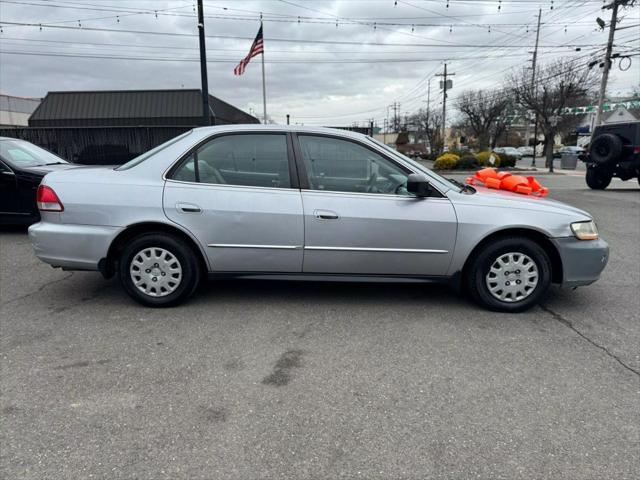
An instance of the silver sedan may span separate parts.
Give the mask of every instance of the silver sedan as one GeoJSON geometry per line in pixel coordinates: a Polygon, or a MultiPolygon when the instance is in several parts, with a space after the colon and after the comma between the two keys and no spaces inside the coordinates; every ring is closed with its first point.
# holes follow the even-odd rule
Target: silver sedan
{"type": "Polygon", "coordinates": [[[540,301],[552,282],[573,288],[596,281],[608,260],[608,246],[600,237],[589,213],[555,201],[477,187],[464,186],[448,180],[369,137],[346,131],[315,128],[243,125],[196,128],[118,167],[78,168],[47,174],[37,192],[42,221],[30,227],[29,235],[38,258],[56,267],[72,270],[98,270],[107,278],[117,274],[126,292],[141,304],[157,307],[176,305],[190,297],[204,276],[338,281],[443,282],[468,293],[476,302],[492,310],[513,312],[525,310],[540,301]]]}

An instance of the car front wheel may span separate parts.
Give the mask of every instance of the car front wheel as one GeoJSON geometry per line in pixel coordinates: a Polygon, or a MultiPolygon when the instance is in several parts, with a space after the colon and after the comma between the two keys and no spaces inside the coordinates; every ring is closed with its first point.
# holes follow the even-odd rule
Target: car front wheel
{"type": "Polygon", "coordinates": [[[467,288],[473,299],[481,305],[493,311],[508,312],[520,312],[530,308],[539,302],[549,288],[551,281],[551,267],[549,259],[544,249],[535,242],[525,237],[508,237],[494,241],[483,248],[472,261],[466,273],[467,288]]]}
{"type": "Polygon", "coordinates": [[[605,169],[596,167],[588,166],[585,178],[587,184],[591,189],[602,190],[607,188],[612,180],[613,174],[609,171],[605,169]]]}
{"type": "Polygon", "coordinates": [[[197,258],[189,245],[179,238],[163,233],[150,233],[135,238],[128,243],[123,250],[119,265],[119,277],[126,292],[136,301],[146,306],[155,307],[167,307],[176,305],[184,301],[192,294],[199,282],[200,273],[197,258]]]}

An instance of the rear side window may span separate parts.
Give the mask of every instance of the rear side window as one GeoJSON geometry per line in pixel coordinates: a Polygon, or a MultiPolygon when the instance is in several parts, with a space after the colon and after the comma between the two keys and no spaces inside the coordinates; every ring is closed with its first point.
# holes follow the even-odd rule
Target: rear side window
{"type": "Polygon", "coordinates": [[[192,152],[170,176],[174,180],[200,183],[279,188],[291,188],[286,135],[282,134],[243,134],[241,135],[228,135],[217,137],[205,143],[192,152]]]}
{"type": "Polygon", "coordinates": [[[159,145],[152,149],[134,158],[128,162],[116,168],[115,170],[127,170],[134,167],[138,165],[157,153],[163,150],[176,143],[188,135],[193,131],[191,130],[186,132],[176,137],[175,137],[164,143],[159,145]]]}

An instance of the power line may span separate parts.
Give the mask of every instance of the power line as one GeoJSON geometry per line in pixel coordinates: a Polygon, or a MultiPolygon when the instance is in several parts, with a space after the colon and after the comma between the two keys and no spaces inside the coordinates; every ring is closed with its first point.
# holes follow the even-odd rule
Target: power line
{"type": "MultiPolygon", "coordinates": [[[[473,44],[453,44],[449,45],[418,43],[365,42],[324,40],[295,39],[291,38],[277,38],[269,37],[264,41],[290,43],[313,44],[340,45],[379,46],[418,47],[445,47],[474,48],[474,49],[495,47],[491,45],[473,44]]],[[[127,29],[118,29],[95,27],[82,27],[63,25],[52,25],[36,23],[18,22],[5,22],[1,25],[12,25],[30,27],[36,27],[42,29],[49,28],[79,31],[94,31],[114,33],[121,33],[165,36],[194,37],[198,34],[127,29]]],[[[207,35],[206,38],[216,38],[240,40],[253,40],[253,37],[220,34],[218,35],[207,35]]],[[[557,49],[555,48],[565,49],[568,47],[579,47],[584,48],[598,45],[592,44],[574,45],[548,45],[539,47],[541,48],[557,49]]],[[[526,45],[520,45],[509,44],[505,45],[501,45],[500,48],[526,48],[526,45]]]]}
{"type": "MultiPolygon", "coordinates": [[[[334,60],[322,59],[274,59],[266,60],[265,63],[291,64],[308,63],[312,64],[316,63],[321,64],[349,64],[358,63],[362,64],[391,63],[418,63],[441,62],[446,59],[440,58],[374,58],[364,59],[353,58],[349,59],[338,59],[334,60]]],[[[7,54],[60,57],[81,58],[106,59],[139,60],[144,61],[183,62],[199,61],[194,57],[177,57],[169,58],[165,56],[159,57],[137,56],[109,55],[103,55],[72,53],[44,52],[32,51],[0,50],[0,54],[7,54]]],[[[215,63],[237,63],[237,58],[213,58],[209,57],[207,61],[215,63]]],[[[522,56],[527,54],[519,54],[513,56],[522,56]]],[[[470,59],[478,57],[467,57],[470,59]]]]}

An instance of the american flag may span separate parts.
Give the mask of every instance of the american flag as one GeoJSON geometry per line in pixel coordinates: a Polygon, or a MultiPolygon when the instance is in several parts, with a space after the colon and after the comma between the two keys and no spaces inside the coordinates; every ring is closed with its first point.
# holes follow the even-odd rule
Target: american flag
{"type": "Polygon", "coordinates": [[[234,75],[242,75],[245,71],[246,67],[252,58],[264,52],[263,35],[263,30],[261,25],[259,30],[249,52],[246,57],[242,59],[239,63],[234,69],[234,75]]]}

